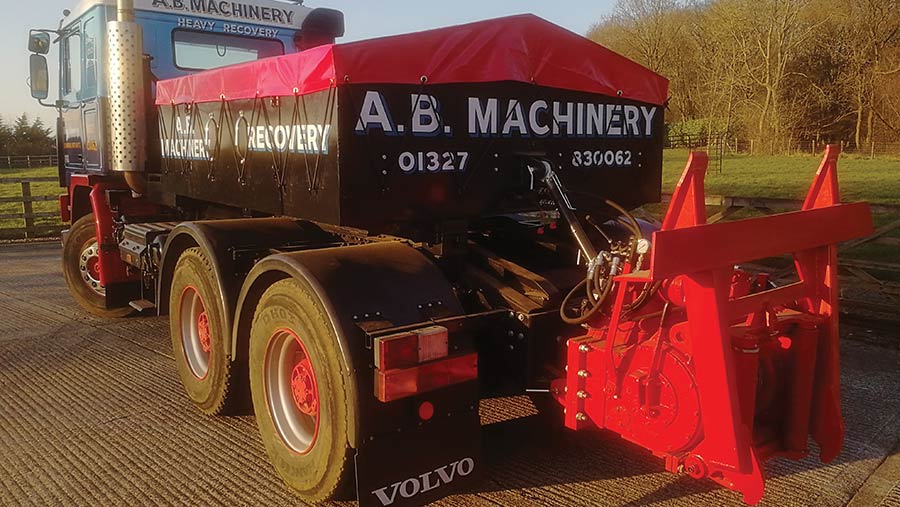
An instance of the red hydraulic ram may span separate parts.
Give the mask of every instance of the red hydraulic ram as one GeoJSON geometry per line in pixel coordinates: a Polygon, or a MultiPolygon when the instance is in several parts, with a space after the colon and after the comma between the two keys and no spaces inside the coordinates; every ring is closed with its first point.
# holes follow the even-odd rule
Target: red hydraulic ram
{"type": "Polygon", "coordinates": [[[798,459],[808,455],[807,435],[817,441],[823,462],[834,460],[843,445],[844,429],[840,405],[839,362],[837,243],[872,234],[872,221],[867,203],[840,204],[836,167],[839,149],[830,145],[801,211],[726,223],[708,224],[704,204],[704,178],[708,163],[705,153],[692,153],[660,231],[654,233],[647,270],[627,268],[617,277],[612,312],[591,323],[585,336],[568,340],[567,378],[556,381],[557,399],[566,407],[565,426],[577,430],[593,426],[609,429],[663,457],[670,472],[684,472],[695,478],[709,478],[726,487],[741,492],[746,503],[756,504],[764,492],[763,462],[774,455],[798,459]],[[750,276],[735,264],[792,253],[800,281],[774,289],[766,275],[750,276]],[[654,299],[630,311],[631,303],[651,289],[654,299]]]}

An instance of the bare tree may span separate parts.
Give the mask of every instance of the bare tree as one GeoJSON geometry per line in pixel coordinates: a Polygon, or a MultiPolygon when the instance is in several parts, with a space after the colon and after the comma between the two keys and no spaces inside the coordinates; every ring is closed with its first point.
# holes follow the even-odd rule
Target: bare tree
{"type": "Polygon", "coordinates": [[[667,63],[670,59],[674,49],[672,43],[673,38],[681,29],[680,23],[673,23],[672,14],[678,9],[678,3],[674,0],[620,0],[616,6],[612,19],[619,25],[630,43],[636,50],[640,63],[657,72],[664,70],[667,63]]]}
{"type": "Polygon", "coordinates": [[[612,15],[602,20],[589,31],[588,37],[671,79],[672,95],[678,98],[670,106],[678,117],[695,114],[690,88],[682,86],[691,82],[691,76],[685,74],[695,65],[687,29],[690,11],[676,0],[619,0],[612,15]]]}
{"type": "Polygon", "coordinates": [[[882,138],[900,139],[900,0],[619,0],[612,15],[604,19],[589,32],[591,38],[671,79],[671,97],[667,119],[695,132],[700,124],[708,133],[738,133],[760,140],[760,148],[780,151],[800,140],[813,141],[851,140],[857,148],[875,140],[876,126],[882,138]]]}
{"type": "Polygon", "coordinates": [[[841,20],[841,35],[836,49],[844,55],[847,63],[842,73],[842,82],[847,91],[853,97],[855,118],[854,143],[857,148],[871,143],[876,114],[878,90],[877,85],[880,79],[900,73],[900,61],[894,57],[896,52],[890,50],[900,44],[900,3],[896,0],[843,0],[841,10],[844,14],[841,20]],[[865,129],[865,145],[862,137],[865,129]]]}
{"type": "Polygon", "coordinates": [[[785,137],[782,104],[784,88],[793,75],[790,66],[796,59],[815,30],[801,15],[810,2],[806,0],[761,0],[754,2],[734,1],[733,13],[737,17],[735,26],[742,27],[732,35],[744,70],[743,78],[760,91],[753,102],[758,111],[757,128],[759,139],[767,140],[774,149],[785,137]]]}
{"type": "Polygon", "coordinates": [[[694,64],[698,70],[695,85],[703,116],[708,119],[708,124],[717,123],[721,125],[724,132],[730,133],[735,129],[736,115],[738,110],[751,94],[743,78],[743,61],[740,47],[735,41],[734,34],[741,30],[740,17],[733,13],[733,6],[722,3],[713,3],[698,13],[692,26],[692,35],[698,48],[694,64]]]}

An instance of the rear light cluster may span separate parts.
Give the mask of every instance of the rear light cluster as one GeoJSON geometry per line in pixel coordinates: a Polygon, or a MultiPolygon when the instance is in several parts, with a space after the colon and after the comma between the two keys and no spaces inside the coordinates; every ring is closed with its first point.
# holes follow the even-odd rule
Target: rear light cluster
{"type": "Polygon", "coordinates": [[[432,326],[425,328],[378,338],[374,341],[376,367],[381,370],[388,370],[412,367],[424,362],[447,357],[449,350],[449,334],[447,328],[440,326],[432,326]]]}
{"type": "Polygon", "coordinates": [[[449,334],[447,328],[442,326],[430,326],[410,331],[376,338],[374,342],[375,366],[375,395],[381,402],[388,402],[471,380],[477,379],[477,353],[449,356],[449,334]]]}

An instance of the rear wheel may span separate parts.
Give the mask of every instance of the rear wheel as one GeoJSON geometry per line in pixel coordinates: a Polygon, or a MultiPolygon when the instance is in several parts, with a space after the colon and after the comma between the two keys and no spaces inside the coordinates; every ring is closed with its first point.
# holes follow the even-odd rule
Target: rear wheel
{"type": "Polygon", "coordinates": [[[316,297],[298,280],[288,279],[273,284],[263,295],[257,307],[251,331],[250,346],[250,382],[257,423],[270,460],[287,485],[313,501],[347,497],[352,492],[353,482],[349,431],[356,418],[356,409],[350,401],[345,382],[347,373],[332,323],[316,297]]]}
{"type": "Polygon", "coordinates": [[[238,384],[235,379],[238,369],[232,361],[224,337],[231,331],[226,329],[218,301],[220,292],[213,267],[200,248],[190,248],[180,256],[174,271],[170,295],[170,332],[177,369],[188,396],[201,411],[209,415],[217,415],[237,412],[241,407],[242,398],[238,384]]]}
{"type": "Polygon", "coordinates": [[[67,286],[73,298],[82,308],[90,313],[103,318],[119,318],[129,316],[135,312],[131,307],[117,308],[106,308],[106,289],[100,284],[100,277],[99,244],[96,237],[94,214],[89,214],[80,218],[73,223],[63,247],[63,271],[67,286]]]}

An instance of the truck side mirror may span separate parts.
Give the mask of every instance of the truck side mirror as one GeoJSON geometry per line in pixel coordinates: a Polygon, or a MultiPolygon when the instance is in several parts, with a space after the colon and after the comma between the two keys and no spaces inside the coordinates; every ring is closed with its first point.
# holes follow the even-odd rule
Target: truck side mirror
{"type": "Polygon", "coordinates": [[[49,94],[49,74],[47,60],[42,54],[32,54],[30,57],[30,78],[29,83],[31,90],[32,97],[38,100],[44,100],[48,98],[49,94]]]}
{"type": "Polygon", "coordinates": [[[50,52],[51,42],[51,38],[50,33],[38,31],[30,33],[29,37],[28,48],[31,53],[42,55],[46,55],[50,52]]]}

